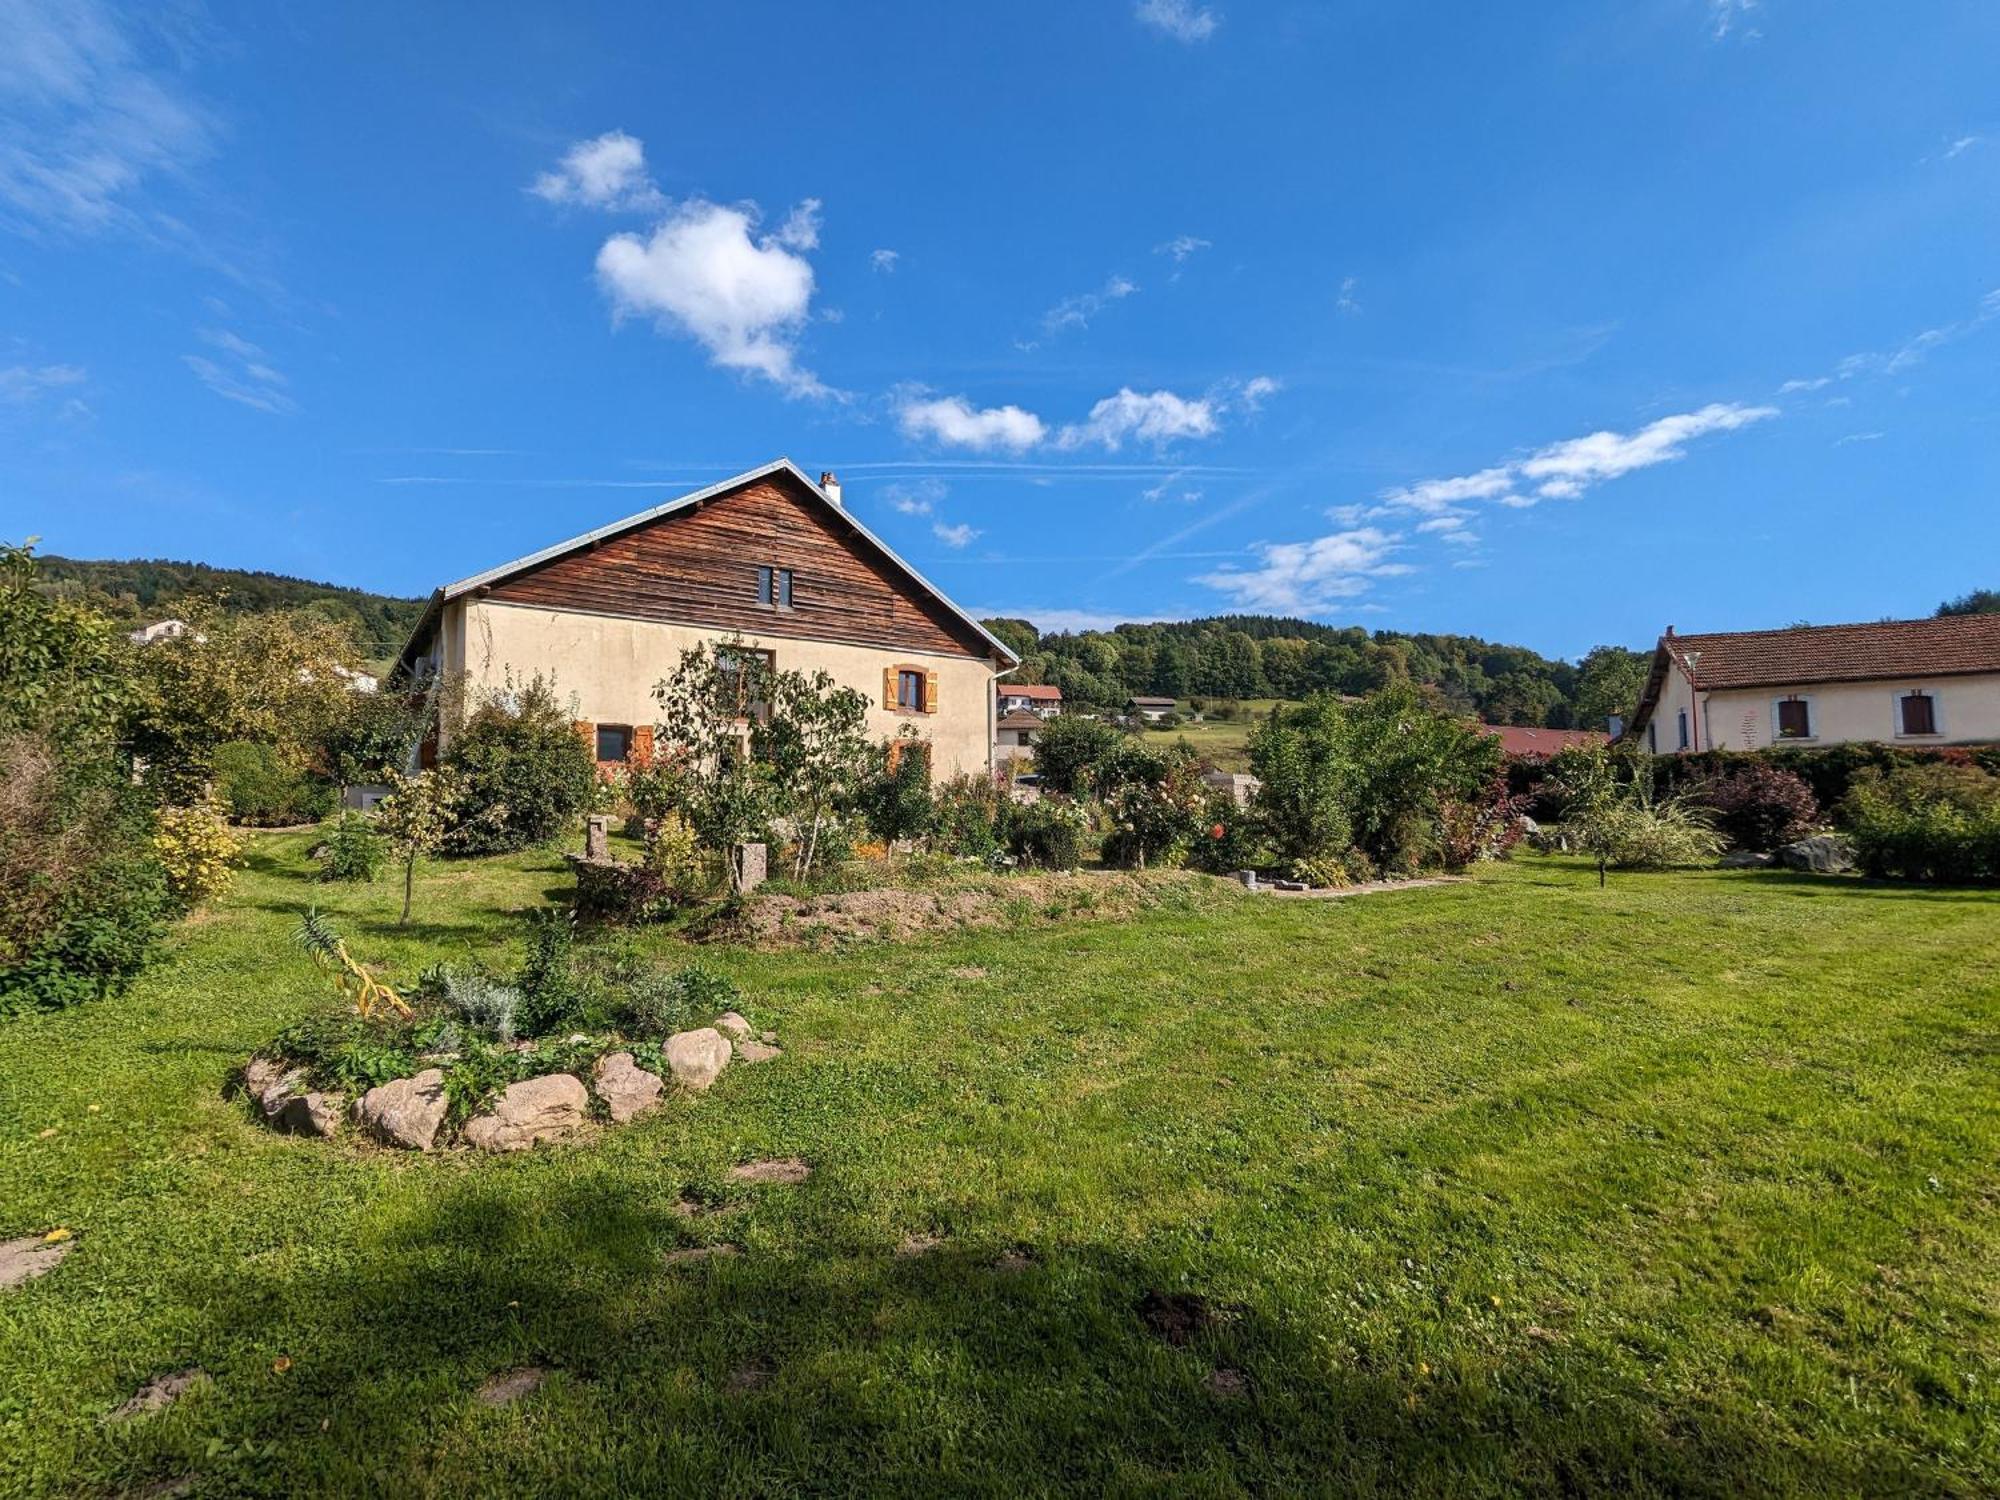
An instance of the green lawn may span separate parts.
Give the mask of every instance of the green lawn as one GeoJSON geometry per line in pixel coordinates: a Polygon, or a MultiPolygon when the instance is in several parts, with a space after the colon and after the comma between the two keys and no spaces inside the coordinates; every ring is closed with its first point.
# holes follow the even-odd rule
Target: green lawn
{"type": "Polygon", "coordinates": [[[2000,894],[1888,888],[1759,872],[1615,877],[1536,857],[1461,884],[1336,903],[1246,896],[1196,911],[824,954],[713,952],[789,1050],[626,1129],[517,1158],[419,1157],[270,1136],[222,1091],[247,1052],[326,996],[287,938],[303,900],[332,906],[361,954],[403,972],[454,953],[506,961],[507,911],[562,891],[561,863],[540,855],[433,872],[418,887],[420,927],[397,935],[391,885],[341,893],[309,885],[300,835],[267,838],[224,909],[179,931],[165,960],[122,1000],[0,1026],[0,1237],[70,1227],[78,1247],[50,1276],[0,1296],[0,1493],[102,1495],[185,1474],[195,1493],[565,1494],[1694,1493],[1993,1494],[2000,1467],[2000,894]],[[101,1418],[147,1378],[191,1364],[213,1378],[163,1412],[107,1427],[101,1418]],[[1140,1315],[1147,1293],[1195,1293],[1215,1316],[1176,1346],[1140,1315]],[[488,1376],[529,1363],[551,1371],[540,1390],[501,1410],[472,1399],[488,1376]],[[732,1163],[801,1155],[815,1175],[792,1188],[728,1183],[732,1163]],[[666,1265],[670,1248],[728,1241],[741,1255],[666,1265]],[[673,1212],[685,1190],[740,1208],[692,1221],[673,1212]],[[907,1235],[941,1236],[930,1254],[897,1255],[907,1235]]]}

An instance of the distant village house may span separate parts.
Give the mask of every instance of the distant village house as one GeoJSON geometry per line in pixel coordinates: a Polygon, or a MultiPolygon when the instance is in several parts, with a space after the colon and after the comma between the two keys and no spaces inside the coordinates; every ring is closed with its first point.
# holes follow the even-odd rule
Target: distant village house
{"type": "Polygon", "coordinates": [[[1022,684],[1003,682],[998,685],[998,710],[1003,715],[1019,712],[1030,712],[1045,718],[1059,715],[1062,710],[1062,693],[1059,687],[1046,684],[1022,684]]]}

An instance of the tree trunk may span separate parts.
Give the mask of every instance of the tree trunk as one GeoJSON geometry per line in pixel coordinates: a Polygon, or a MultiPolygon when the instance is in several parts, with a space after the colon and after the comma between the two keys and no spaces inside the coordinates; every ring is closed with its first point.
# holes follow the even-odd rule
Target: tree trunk
{"type": "Polygon", "coordinates": [[[1598,871],[1600,879],[1600,889],[1604,889],[1606,882],[1606,870],[1607,862],[1605,856],[1600,855],[1598,862],[1598,871]]]}
{"type": "Polygon", "coordinates": [[[404,897],[399,925],[407,925],[410,919],[412,901],[415,855],[413,851],[406,860],[404,897]]]}

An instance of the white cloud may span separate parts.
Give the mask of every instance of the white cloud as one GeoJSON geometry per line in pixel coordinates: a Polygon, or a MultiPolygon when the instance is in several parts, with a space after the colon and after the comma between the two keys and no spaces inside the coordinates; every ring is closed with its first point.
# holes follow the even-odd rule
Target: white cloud
{"type": "Polygon", "coordinates": [[[0,369],[0,402],[13,405],[26,405],[51,392],[80,385],[86,381],[87,373],[82,367],[63,364],[37,366],[17,365],[0,369]]]}
{"type": "Polygon", "coordinates": [[[199,354],[184,354],[181,360],[208,389],[229,400],[269,414],[290,414],[300,408],[288,390],[289,380],[273,366],[265,349],[229,329],[204,328],[196,330],[199,339],[229,357],[223,363],[199,354]]]}
{"type": "Polygon", "coordinates": [[[1147,502],[1157,504],[1169,500],[1181,504],[1193,504],[1203,499],[1205,493],[1202,489],[1185,487],[1180,483],[1187,471],[1176,470],[1155,484],[1142,490],[1141,495],[1147,502]]]}
{"type": "Polygon", "coordinates": [[[1440,513],[1467,501],[1502,498],[1514,485],[1514,475],[1511,467],[1498,466],[1460,477],[1426,480],[1410,486],[1393,488],[1382,493],[1382,498],[1388,506],[1427,514],[1440,513]]]}
{"type": "MultiPolygon", "coordinates": [[[[617,316],[650,315],[661,329],[693,337],[720,366],[762,376],[793,396],[827,396],[836,394],[797,362],[797,340],[809,314],[814,287],[813,266],[778,236],[753,237],[755,206],[735,207],[696,200],[678,205],[646,237],[624,232],[606,241],[595,260],[598,279],[617,316]]],[[[787,223],[796,235],[799,209],[787,223]]]]}
{"type": "Polygon", "coordinates": [[[96,0],[72,0],[40,5],[21,0],[0,1],[0,200],[21,226],[87,233],[137,221],[131,202],[147,179],[183,171],[211,154],[216,131],[207,110],[180,87],[167,68],[149,60],[146,10],[120,16],[96,0]]]}
{"type": "Polygon", "coordinates": [[[1128,440],[1161,445],[1179,438],[1205,438],[1213,436],[1219,428],[1215,403],[1208,399],[1185,398],[1166,390],[1140,394],[1127,387],[1095,404],[1085,422],[1063,426],[1056,438],[1057,446],[1068,450],[1095,443],[1115,452],[1128,440]]]}
{"type": "Polygon", "coordinates": [[[1336,303],[1336,310],[1344,314],[1351,315],[1358,314],[1361,310],[1361,305],[1356,295],[1358,288],[1358,277],[1350,275],[1342,278],[1336,303]]]}
{"type": "Polygon", "coordinates": [[[871,252],[870,263],[873,270],[880,273],[892,273],[896,271],[901,254],[894,249],[878,248],[871,252]]]}
{"type": "Polygon", "coordinates": [[[903,431],[912,438],[927,438],[946,445],[980,451],[1003,449],[1018,452],[1039,445],[1048,433],[1042,418],[1016,405],[976,409],[962,396],[931,398],[916,392],[906,392],[896,411],[903,431]]]}
{"type": "Polygon", "coordinates": [[[1220,19],[1215,12],[1205,7],[1197,7],[1192,0],[1138,0],[1134,13],[1139,20],[1184,43],[1193,43],[1208,40],[1217,29],[1220,19]]]}
{"type": "Polygon", "coordinates": [[[528,190],[549,202],[617,211],[645,211],[664,206],[664,199],[646,172],[642,141],[618,129],[591,140],[578,142],[569,149],[556,171],[540,174],[528,190]]]}
{"type": "Polygon", "coordinates": [[[1834,377],[1828,376],[1811,378],[1796,378],[1785,381],[1778,389],[1778,394],[1789,394],[1819,390],[1832,382],[1834,377]]]}
{"type": "Polygon", "coordinates": [[[1176,264],[1182,263],[1195,253],[1211,247],[1211,241],[1191,235],[1183,234],[1153,247],[1153,253],[1169,255],[1176,264]]]}
{"type": "MultiPolygon", "coordinates": [[[[1759,0],[1709,0],[1709,12],[1712,35],[1718,39],[1726,37],[1758,7],[1759,0]]],[[[1760,34],[1753,28],[1743,34],[1749,39],[1756,39],[1760,34]]]]}
{"type": "Polygon", "coordinates": [[[1084,328],[1106,306],[1131,295],[1140,289],[1137,284],[1122,276],[1115,275],[1109,278],[1101,290],[1065,298],[1042,316],[1042,327],[1046,333],[1055,334],[1070,328],[1084,328]]]}
{"type": "Polygon", "coordinates": [[[794,207],[773,237],[778,244],[795,251],[804,251],[818,248],[819,240],[821,201],[816,198],[806,198],[794,207]]]}
{"type": "Polygon", "coordinates": [[[979,536],[981,532],[967,524],[947,525],[941,522],[934,522],[932,528],[933,535],[946,546],[956,549],[963,549],[979,536]]]}
{"type": "Polygon", "coordinates": [[[1944,159],[1948,160],[1956,157],[1972,147],[1981,143],[1984,138],[1977,134],[1969,134],[1955,139],[1949,143],[1943,153],[1944,159]]]}
{"type": "Polygon", "coordinates": [[[1026,618],[1043,634],[1064,633],[1107,632],[1124,623],[1150,623],[1183,618],[1146,612],[1122,613],[1064,607],[1037,608],[1033,607],[995,607],[976,611],[978,619],[1026,618]]]}
{"type": "Polygon", "coordinates": [[[1779,415],[1775,407],[1713,402],[1694,412],[1661,418],[1629,435],[1606,430],[1544,447],[1518,466],[1522,477],[1539,482],[1537,492],[1543,498],[1574,498],[1590,486],[1647,467],[1683,458],[1687,442],[1710,433],[1731,431],[1779,415]]]}
{"type": "Polygon", "coordinates": [[[1400,544],[1395,534],[1364,526],[1299,543],[1261,544],[1256,547],[1261,566],[1253,570],[1221,569],[1195,579],[1227,595],[1240,608],[1278,613],[1311,613],[1366,592],[1375,580],[1408,572],[1407,566],[1389,560],[1400,544]]]}
{"type": "Polygon", "coordinates": [[[1869,442],[1882,439],[1886,434],[1881,431],[1866,431],[1847,434],[1836,440],[1834,446],[1843,446],[1858,443],[1869,442]]]}
{"type": "Polygon", "coordinates": [[[1259,375],[1246,382],[1240,392],[1242,404],[1247,410],[1254,412],[1260,409],[1262,402],[1282,389],[1282,383],[1273,377],[1259,375]]]}
{"type": "Polygon", "coordinates": [[[933,478],[910,482],[899,482],[884,486],[883,499],[899,513],[912,516],[925,516],[932,513],[936,504],[944,499],[948,488],[940,481],[933,478]]]}
{"type": "Polygon", "coordinates": [[[1453,512],[1429,517],[1416,525],[1415,530],[1420,533],[1448,533],[1460,531],[1466,526],[1468,518],[1463,512],[1453,512]]]}

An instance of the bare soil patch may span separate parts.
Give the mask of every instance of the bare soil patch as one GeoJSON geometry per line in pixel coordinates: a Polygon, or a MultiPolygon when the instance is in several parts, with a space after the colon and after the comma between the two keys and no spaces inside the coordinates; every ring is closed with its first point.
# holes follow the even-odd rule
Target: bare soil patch
{"type": "Polygon", "coordinates": [[[729,1176],[732,1180],[763,1184],[796,1185],[805,1181],[811,1174],[811,1167],[799,1157],[767,1160],[741,1164],[730,1169],[729,1176]]]}

